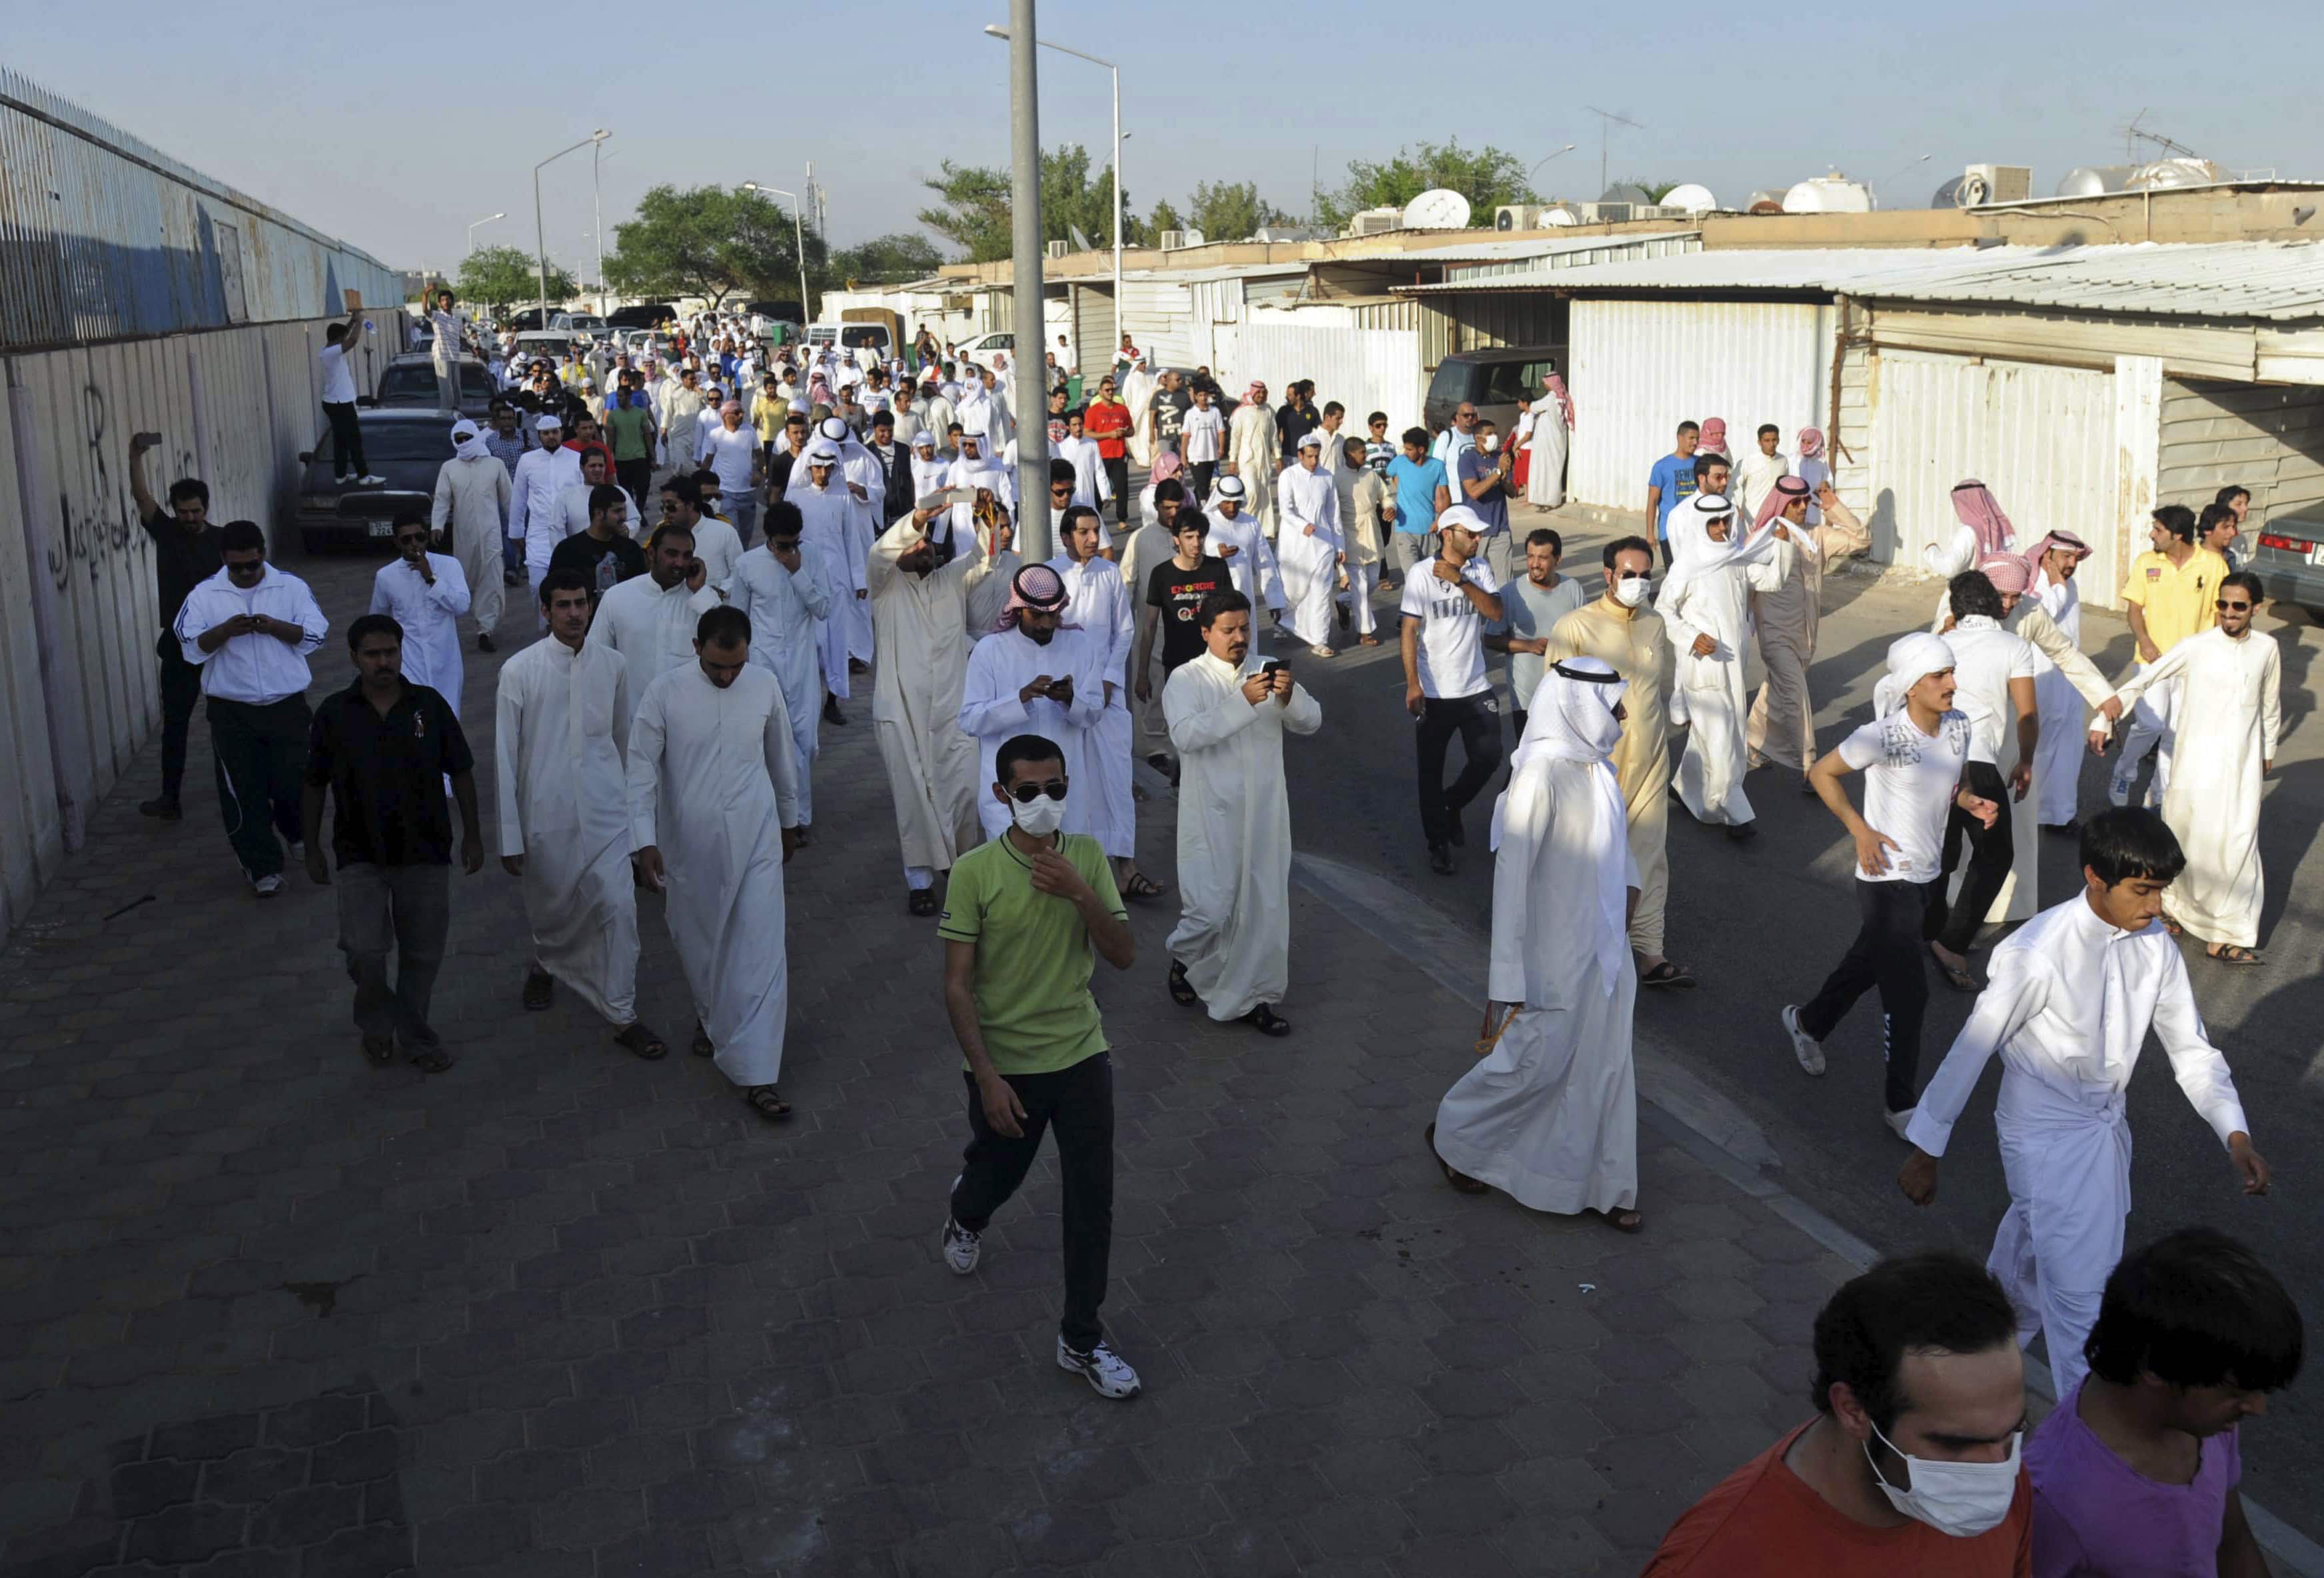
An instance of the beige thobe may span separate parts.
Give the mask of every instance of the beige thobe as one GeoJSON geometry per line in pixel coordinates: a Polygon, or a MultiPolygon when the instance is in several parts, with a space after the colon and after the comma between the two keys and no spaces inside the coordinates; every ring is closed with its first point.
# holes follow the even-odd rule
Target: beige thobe
{"type": "Polygon", "coordinates": [[[1793,569],[1777,590],[1754,593],[1752,605],[1766,675],[1747,722],[1747,744],[1753,762],[1768,758],[1804,772],[1815,761],[1814,707],[1806,673],[1813,660],[1820,618],[1821,581],[1830,562],[1868,548],[1870,532],[1847,507],[1836,500],[1821,526],[1791,528],[1799,550],[1793,555],[1793,569]]]}
{"type": "Polygon", "coordinates": [[[1587,655],[1609,663],[1627,682],[1622,734],[1611,760],[1625,801],[1630,853],[1637,868],[1639,896],[1630,924],[1630,946],[1646,957],[1662,955],[1668,888],[1666,844],[1667,802],[1672,776],[1667,706],[1675,660],[1663,620],[1650,609],[1628,610],[1601,596],[1561,618],[1548,634],[1545,662],[1587,655]]]}

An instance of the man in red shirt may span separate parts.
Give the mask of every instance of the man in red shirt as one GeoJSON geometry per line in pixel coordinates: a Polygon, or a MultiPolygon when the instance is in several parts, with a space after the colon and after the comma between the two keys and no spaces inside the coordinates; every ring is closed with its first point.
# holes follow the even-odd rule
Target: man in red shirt
{"type": "Polygon", "coordinates": [[[1960,1254],[1938,1252],[1885,1261],[1843,1286],[1817,1315],[1814,1331],[1816,1416],[1728,1477],[1672,1526],[1644,1578],[1795,1578],[1801,1574],[1911,1574],[1914,1578],[2031,1578],[2032,1492],[2018,1454],[2025,1420],[2022,1361],[2012,1308],[1996,1278],[1960,1254]]]}
{"type": "Polygon", "coordinates": [[[1118,398],[1114,377],[1110,374],[1100,377],[1095,393],[1087,405],[1084,421],[1084,433],[1098,442],[1100,457],[1108,476],[1117,511],[1117,525],[1125,530],[1130,527],[1129,513],[1131,494],[1128,484],[1127,438],[1134,422],[1126,404],[1118,398]]]}

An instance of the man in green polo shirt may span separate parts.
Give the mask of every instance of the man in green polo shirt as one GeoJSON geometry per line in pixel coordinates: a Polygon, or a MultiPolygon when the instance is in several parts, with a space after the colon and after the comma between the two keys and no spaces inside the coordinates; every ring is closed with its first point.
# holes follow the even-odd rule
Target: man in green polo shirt
{"type": "Polygon", "coordinates": [[[1119,970],[1131,966],[1135,946],[1108,861],[1095,838],[1060,833],[1068,787],[1061,747],[1038,734],[1007,739],[996,752],[993,793],[1010,810],[1011,825],[1002,835],[963,855],[952,868],[939,932],[945,943],[945,1000],[964,1058],[972,1138],[952,1192],[942,1246],[946,1266],[964,1276],[976,1269],[983,1228],[1022,1183],[1049,1128],[1056,1133],[1061,1183],[1065,1294],[1056,1351],[1058,1367],[1083,1376],[1104,1397],[1136,1397],[1139,1378],[1107,1343],[1097,1315],[1108,1284],[1113,1185],[1112,1073],[1100,1012],[1089,988],[1093,952],[1119,970]]]}

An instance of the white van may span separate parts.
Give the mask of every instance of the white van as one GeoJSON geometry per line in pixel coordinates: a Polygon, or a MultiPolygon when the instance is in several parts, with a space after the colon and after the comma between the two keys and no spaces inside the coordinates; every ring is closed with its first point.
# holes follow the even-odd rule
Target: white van
{"type": "Polygon", "coordinates": [[[817,350],[835,346],[859,354],[868,349],[883,364],[897,355],[889,328],[881,323],[848,321],[844,323],[823,323],[809,325],[805,331],[805,344],[817,350]]]}

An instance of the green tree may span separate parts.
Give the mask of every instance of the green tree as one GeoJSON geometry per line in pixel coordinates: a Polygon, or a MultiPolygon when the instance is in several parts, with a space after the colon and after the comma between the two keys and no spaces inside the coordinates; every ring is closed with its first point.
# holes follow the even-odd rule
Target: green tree
{"type": "Polygon", "coordinates": [[[941,251],[923,236],[908,234],[891,234],[829,254],[827,283],[843,283],[849,279],[870,282],[897,282],[921,278],[935,273],[944,262],[941,251]]]}
{"type": "MultiPolygon", "coordinates": [[[[497,245],[480,248],[466,256],[453,286],[459,299],[499,309],[516,303],[536,301],[541,289],[535,255],[514,246],[497,245]]],[[[552,262],[548,265],[546,289],[551,301],[566,300],[576,292],[576,281],[563,269],[552,262]]]]}
{"type": "Polygon", "coordinates": [[[1187,228],[1186,223],[1173,206],[1167,200],[1157,201],[1144,226],[1153,233],[1187,228]]]}
{"type": "Polygon", "coordinates": [[[1665,196],[1681,183],[1666,181],[1659,181],[1636,178],[1625,178],[1616,184],[1634,186],[1646,193],[1650,203],[1659,205],[1665,196]]]}
{"type": "MultiPolygon", "coordinates": [[[[605,258],[606,284],[623,294],[649,297],[701,295],[715,306],[730,294],[787,299],[798,289],[800,268],[792,214],[786,206],[758,191],[707,186],[682,189],[665,183],[649,189],[639,201],[634,218],[614,226],[615,249],[605,258]]],[[[826,249],[820,235],[806,230],[807,273],[815,277],[826,272],[826,249]]]]}
{"type": "Polygon", "coordinates": [[[1248,238],[1262,226],[1285,224],[1290,217],[1261,198],[1254,182],[1198,184],[1190,198],[1188,217],[1191,226],[1211,241],[1236,241],[1248,238]]]}
{"type": "Polygon", "coordinates": [[[1473,151],[1463,148],[1456,139],[1441,144],[1422,142],[1403,149],[1387,161],[1350,161],[1346,185],[1317,194],[1318,221],[1336,228],[1344,226],[1354,213],[1368,208],[1406,205],[1425,190],[1445,187],[1466,196],[1475,211],[1489,217],[1499,205],[1534,200],[1525,163],[1517,156],[1490,145],[1473,151]]]}
{"type": "MultiPolygon", "coordinates": [[[[1006,260],[1011,254],[1011,179],[1006,169],[957,165],[948,160],[941,163],[939,177],[924,182],[939,201],[918,213],[918,221],[960,249],[970,263],[1006,260]]],[[[1078,144],[1066,144],[1042,154],[1042,222],[1044,241],[1070,239],[1071,229],[1077,226],[1093,244],[1111,245],[1114,194],[1111,167],[1093,174],[1087,149],[1078,144]]],[[[1125,219],[1125,241],[1130,239],[1131,226],[1125,219]]]]}

